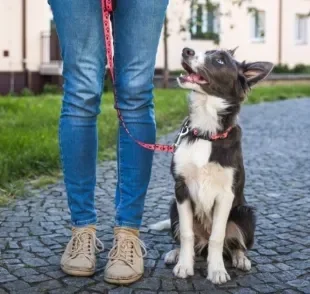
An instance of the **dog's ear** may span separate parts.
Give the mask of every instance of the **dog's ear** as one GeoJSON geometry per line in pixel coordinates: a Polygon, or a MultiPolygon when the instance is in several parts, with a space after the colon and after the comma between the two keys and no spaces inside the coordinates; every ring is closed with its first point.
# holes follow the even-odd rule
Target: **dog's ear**
{"type": "Polygon", "coordinates": [[[240,67],[241,72],[244,76],[246,79],[248,86],[251,87],[265,78],[269,75],[273,68],[273,63],[267,62],[263,62],[245,63],[245,62],[241,64],[241,69],[240,67]]]}
{"type": "Polygon", "coordinates": [[[233,49],[228,50],[229,54],[233,57],[235,53],[239,46],[238,46],[233,49]]]}

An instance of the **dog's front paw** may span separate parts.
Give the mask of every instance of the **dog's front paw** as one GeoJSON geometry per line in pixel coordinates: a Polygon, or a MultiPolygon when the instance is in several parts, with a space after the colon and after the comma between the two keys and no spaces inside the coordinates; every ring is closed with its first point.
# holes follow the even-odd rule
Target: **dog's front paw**
{"type": "Polygon", "coordinates": [[[180,278],[187,278],[189,276],[193,276],[194,274],[194,269],[193,264],[188,263],[184,263],[178,262],[176,266],[174,267],[173,271],[174,275],[180,278]]]}
{"type": "Polygon", "coordinates": [[[165,255],[165,256],[164,260],[166,265],[172,264],[176,264],[178,262],[179,256],[179,249],[174,249],[170,251],[165,255]]]}
{"type": "Polygon", "coordinates": [[[241,270],[246,271],[250,271],[251,267],[251,263],[249,259],[246,256],[242,255],[244,256],[233,255],[232,262],[233,267],[235,267],[241,270]]]}
{"type": "Polygon", "coordinates": [[[224,266],[218,267],[212,266],[212,263],[208,268],[208,274],[207,279],[211,281],[214,284],[221,284],[225,283],[231,279],[224,266]]]}

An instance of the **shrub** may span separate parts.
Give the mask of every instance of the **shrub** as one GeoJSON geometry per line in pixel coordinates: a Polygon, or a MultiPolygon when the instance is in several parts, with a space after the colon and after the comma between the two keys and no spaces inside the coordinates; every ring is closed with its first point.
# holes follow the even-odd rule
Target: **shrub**
{"type": "Polygon", "coordinates": [[[273,73],[290,73],[290,70],[287,64],[277,64],[279,65],[275,65],[273,69],[273,73]]]}
{"type": "Polygon", "coordinates": [[[278,64],[277,66],[276,64],[273,70],[273,73],[284,73],[301,74],[306,74],[310,73],[310,65],[300,64],[296,64],[294,67],[290,68],[287,64],[278,64]]]}
{"type": "Polygon", "coordinates": [[[59,86],[51,84],[45,84],[43,89],[43,93],[46,94],[60,94],[61,92],[61,90],[59,86]]]}
{"type": "Polygon", "coordinates": [[[310,73],[310,65],[298,64],[292,69],[293,74],[294,73],[310,73]]]}
{"type": "Polygon", "coordinates": [[[32,91],[28,88],[25,88],[20,92],[20,96],[27,97],[33,96],[34,95],[32,91]]]}

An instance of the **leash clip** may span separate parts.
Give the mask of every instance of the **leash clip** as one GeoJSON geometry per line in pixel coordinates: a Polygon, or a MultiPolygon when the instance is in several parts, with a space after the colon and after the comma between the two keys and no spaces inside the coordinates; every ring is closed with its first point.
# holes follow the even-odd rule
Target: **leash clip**
{"type": "Polygon", "coordinates": [[[187,135],[189,133],[189,129],[187,125],[184,125],[181,130],[178,134],[176,141],[174,144],[175,148],[177,148],[180,144],[181,141],[183,137],[187,135]]]}

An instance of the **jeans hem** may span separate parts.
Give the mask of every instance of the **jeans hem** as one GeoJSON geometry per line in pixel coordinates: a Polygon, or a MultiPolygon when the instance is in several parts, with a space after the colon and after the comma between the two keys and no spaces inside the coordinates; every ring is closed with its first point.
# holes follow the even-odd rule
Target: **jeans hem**
{"type": "Polygon", "coordinates": [[[118,227],[127,228],[139,230],[140,228],[140,224],[136,224],[127,222],[120,221],[116,221],[115,223],[115,227],[118,227]]]}
{"type": "Polygon", "coordinates": [[[92,218],[92,219],[80,221],[74,221],[70,222],[72,223],[72,226],[77,227],[85,227],[89,225],[96,225],[97,221],[97,218],[92,218]]]}

